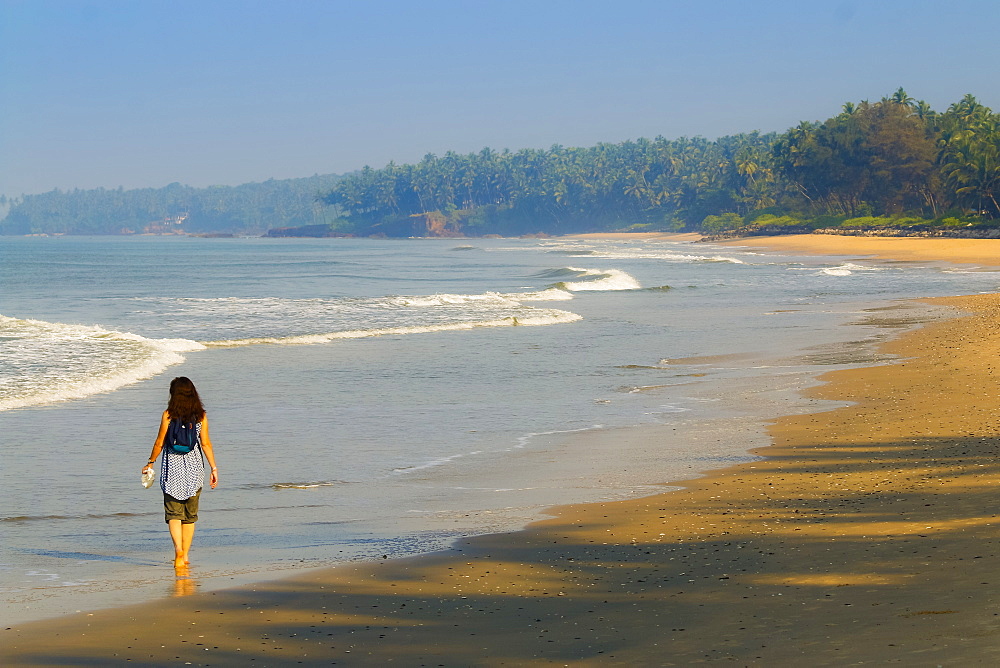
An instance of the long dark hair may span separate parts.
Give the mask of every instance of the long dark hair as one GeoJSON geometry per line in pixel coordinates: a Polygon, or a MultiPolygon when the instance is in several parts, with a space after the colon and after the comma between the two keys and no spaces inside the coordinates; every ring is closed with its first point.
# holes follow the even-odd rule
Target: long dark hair
{"type": "Polygon", "coordinates": [[[172,419],[178,419],[185,422],[199,422],[203,420],[205,415],[205,410],[197,391],[192,381],[186,377],[176,377],[170,383],[170,398],[168,404],[167,411],[172,419]]]}

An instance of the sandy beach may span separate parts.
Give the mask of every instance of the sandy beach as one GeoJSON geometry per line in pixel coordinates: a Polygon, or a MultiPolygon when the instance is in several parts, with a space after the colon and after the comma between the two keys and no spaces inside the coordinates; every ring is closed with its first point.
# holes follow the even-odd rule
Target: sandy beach
{"type": "MultiPolygon", "coordinates": [[[[1000,345],[1000,294],[932,300],[954,309],[954,318],[929,323],[883,346],[895,364],[829,373],[812,395],[851,404],[836,410],[781,418],[771,426],[772,446],[756,451],[767,459],[713,471],[671,492],[629,501],[564,507],[524,531],[467,539],[443,553],[308,572],[288,580],[199,594],[195,580],[178,578],[176,598],[1,629],[0,662],[4,665],[387,665],[640,665],[685,666],[716,662],[763,666],[836,665],[985,666],[1000,663],[1000,612],[994,591],[1000,567],[1000,413],[996,351],[1000,345]]],[[[1000,241],[802,236],[726,242],[774,250],[999,265],[1000,241]]],[[[633,437],[670,438],[667,433],[639,429],[633,437]]]]}
{"type": "Polygon", "coordinates": [[[764,249],[779,252],[798,252],[828,255],[849,255],[899,261],[937,261],[993,267],[1000,266],[1000,239],[943,239],[912,237],[870,237],[815,234],[764,237],[750,237],[718,242],[719,244],[764,249]]]}

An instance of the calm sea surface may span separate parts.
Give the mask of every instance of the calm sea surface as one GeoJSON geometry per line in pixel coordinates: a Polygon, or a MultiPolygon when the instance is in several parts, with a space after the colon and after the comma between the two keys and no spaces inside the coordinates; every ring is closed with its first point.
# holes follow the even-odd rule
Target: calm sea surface
{"type": "Polygon", "coordinates": [[[350,560],[400,556],[443,547],[456,537],[520,527],[554,504],[631,497],[663,490],[662,484],[747,458],[746,449],[766,443],[763,419],[824,406],[799,396],[821,371],[877,361],[873,344],[901,328],[941,314],[906,298],[1000,291],[998,273],[926,264],[764,254],[698,243],[602,240],[293,240],[126,237],[0,238],[0,621],[7,623],[274,577],[300,569],[350,560]],[[222,481],[203,495],[190,579],[175,581],[158,486],[146,491],[139,483],[173,376],[192,377],[208,408],[222,481]]]}

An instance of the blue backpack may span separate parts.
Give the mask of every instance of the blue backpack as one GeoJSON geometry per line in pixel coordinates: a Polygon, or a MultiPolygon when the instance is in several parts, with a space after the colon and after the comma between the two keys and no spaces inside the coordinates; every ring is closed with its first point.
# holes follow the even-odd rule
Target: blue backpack
{"type": "Polygon", "coordinates": [[[189,422],[185,422],[175,419],[171,419],[169,424],[164,443],[164,445],[170,447],[173,452],[180,454],[186,454],[190,452],[198,445],[199,441],[198,432],[196,427],[196,423],[189,422]]]}

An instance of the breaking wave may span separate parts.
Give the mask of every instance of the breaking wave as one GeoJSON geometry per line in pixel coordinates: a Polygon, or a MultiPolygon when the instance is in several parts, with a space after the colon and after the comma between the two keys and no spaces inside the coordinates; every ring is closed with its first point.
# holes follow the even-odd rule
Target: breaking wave
{"type": "Polygon", "coordinates": [[[184,360],[182,353],[205,349],[204,344],[184,339],[151,339],[130,333],[108,330],[98,326],[75,325],[14,318],[0,315],[0,411],[84,397],[116,390],[122,387],[157,375],[170,366],[184,360]]]}
{"type": "Polygon", "coordinates": [[[184,360],[184,354],[212,348],[258,345],[306,345],[353,339],[517,326],[533,327],[574,323],[582,318],[574,312],[541,306],[539,302],[571,301],[577,291],[641,290],[640,282],[622,270],[563,267],[542,272],[538,277],[555,283],[541,290],[505,293],[406,295],[288,299],[273,297],[224,297],[202,298],[154,296],[135,298],[130,311],[140,316],[151,330],[146,336],[89,325],[57,323],[0,316],[0,411],[75,399],[113,391],[156,375],[184,360]],[[172,338],[156,337],[156,332],[169,333],[172,338]]]}
{"type": "Polygon", "coordinates": [[[821,269],[818,273],[821,275],[836,276],[848,276],[858,272],[882,271],[884,268],[876,267],[868,267],[848,262],[838,266],[821,269]]]}
{"type": "Polygon", "coordinates": [[[563,311],[550,310],[539,315],[523,317],[512,316],[498,320],[453,323],[434,325],[365,329],[290,336],[286,337],[257,337],[211,341],[204,345],[212,347],[231,347],[262,344],[303,345],[324,343],[340,339],[357,339],[383,336],[466,330],[484,327],[527,326],[537,326],[572,323],[583,318],[579,315],[563,311]]]}
{"type": "Polygon", "coordinates": [[[577,280],[560,280],[551,287],[569,292],[588,291],[616,291],[641,289],[642,287],[638,280],[627,273],[617,269],[608,269],[604,270],[568,267],[539,272],[538,277],[549,278],[572,278],[577,280]]]}

